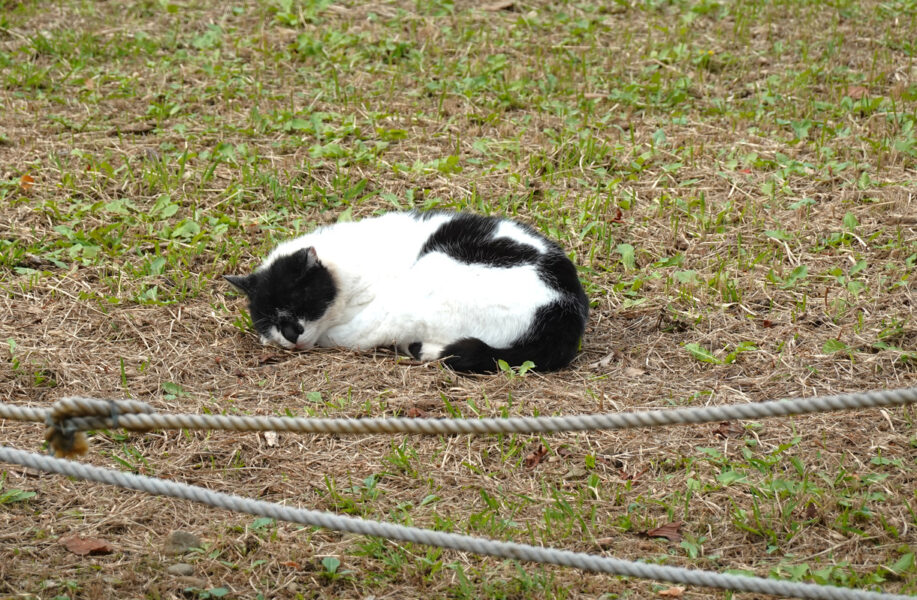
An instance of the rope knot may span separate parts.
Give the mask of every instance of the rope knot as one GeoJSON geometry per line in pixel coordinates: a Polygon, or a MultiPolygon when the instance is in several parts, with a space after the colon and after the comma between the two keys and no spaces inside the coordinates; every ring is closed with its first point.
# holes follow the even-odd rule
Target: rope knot
{"type": "Polygon", "coordinates": [[[85,454],[88,450],[88,442],[84,432],[90,429],[119,427],[119,414],[147,414],[155,412],[147,403],[131,400],[103,400],[81,397],[66,397],[55,403],[45,419],[46,426],[45,439],[49,447],[49,453],[59,458],[65,458],[85,454]]]}

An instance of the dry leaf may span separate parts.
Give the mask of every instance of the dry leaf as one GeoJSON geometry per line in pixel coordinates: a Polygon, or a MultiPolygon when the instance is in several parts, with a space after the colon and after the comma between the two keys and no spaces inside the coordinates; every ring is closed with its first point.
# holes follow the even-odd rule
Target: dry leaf
{"type": "Polygon", "coordinates": [[[282,565],[295,569],[299,569],[300,567],[298,563],[294,561],[287,561],[279,563],[282,565]]]}
{"type": "Polygon", "coordinates": [[[273,447],[277,446],[278,442],[278,436],[277,432],[271,431],[265,431],[264,434],[265,441],[268,447],[273,447]]]}
{"type": "Polygon", "coordinates": [[[606,368],[615,357],[615,352],[613,351],[601,359],[588,365],[589,368],[593,369],[606,368]]]}
{"type": "Polygon", "coordinates": [[[658,594],[660,596],[677,598],[682,596],[686,588],[678,586],[673,587],[659,591],[658,594]]]}
{"type": "Polygon", "coordinates": [[[503,10],[510,11],[515,8],[515,0],[505,0],[503,1],[495,2],[491,4],[482,6],[482,10],[488,11],[495,12],[503,10]]]}
{"type": "MultiPolygon", "coordinates": [[[[19,263],[14,266],[17,266],[38,269],[51,269],[56,268],[56,265],[51,261],[29,253],[23,255],[19,263]]],[[[44,311],[40,311],[39,314],[44,315],[44,311]]]]}
{"type": "Polygon", "coordinates": [[[427,413],[423,410],[417,406],[413,406],[407,410],[406,415],[409,418],[423,418],[427,417],[427,413]]]}
{"type": "Polygon", "coordinates": [[[33,177],[25,173],[20,179],[20,187],[23,192],[28,192],[33,186],[35,181],[33,177]]]}
{"type": "Polygon", "coordinates": [[[539,444],[538,448],[526,456],[525,461],[525,466],[530,469],[533,468],[541,462],[548,453],[548,449],[543,445],[539,444]]]}
{"type": "Polygon", "coordinates": [[[644,469],[638,472],[632,473],[627,473],[627,471],[622,468],[619,472],[619,476],[622,480],[626,481],[631,480],[636,480],[648,471],[648,468],[644,468],[644,469]]]}
{"type": "Polygon", "coordinates": [[[60,539],[60,543],[70,552],[81,556],[107,554],[112,553],[114,550],[111,545],[103,540],[95,538],[78,536],[72,536],[72,537],[60,539]]]}
{"type": "Polygon", "coordinates": [[[277,363],[283,359],[282,355],[270,352],[263,352],[258,359],[258,365],[260,366],[277,363]]]}
{"type": "Polygon", "coordinates": [[[868,90],[865,86],[860,86],[850,85],[847,89],[847,95],[854,100],[858,100],[862,98],[868,94],[868,90]]]}
{"type": "Polygon", "coordinates": [[[564,458],[572,457],[575,453],[569,446],[565,445],[556,449],[556,453],[559,457],[564,458]]]}
{"type": "Polygon", "coordinates": [[[682,536],[678,531],[683,523],[683,521],[675,521],[677,522],[668,523],[659,527],[650,530],[645,533],[649,537],[662,537],[674,542],[682,541],[682,536]]]}
{"type": "Polygon", "coordinates": [[[646,371],[642,369],[634,367],[626,367],[624,370],[624,375],[629,378],[635,378],[640,376],[646,373],[646,371]]]}
{"type": "Polygon", "coordinates": [[[109,131],[109,135],[130,134],[143,135],[152,131],[156,128],[153,123],[134,123],[121,127],[117,127],[109,131]]]}
{"type": "Polygon", "coordinates": [[[713,431],[714,435],[725,439],[730,438],[736,438],[741,437],[744,432],[744,428],[737,422],[733,421],[725,421],[718,424],[718,425],[713,431]]]}
{"type": "Polygon", "coordinates": [[[613,547],[615,541],[620,538],[610,537],[605,537],[603,538],[599,538],[595,540],[596,543],[599,548],[605,550],[609,549],[613,547]]]}
{"type": "Polygon", "coordinates": [[[563,477],[564,480],[579,479],[586,477],[589,473],[589,472],[584,466],[580,465],[573,465],[570,469],[563,477]]]}

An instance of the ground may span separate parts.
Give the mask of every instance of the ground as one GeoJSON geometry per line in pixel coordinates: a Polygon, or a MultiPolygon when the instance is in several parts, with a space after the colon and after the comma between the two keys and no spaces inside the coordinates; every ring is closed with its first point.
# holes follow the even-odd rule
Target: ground
{"type": "MultiPolygon", "coordinates": [[[[0,0],[0,383],[3,402],[44,408],[66,395],[139,399],[163,412],[346,417],[560,415],[718,405],[917,385],[917,333],[914,278],[917,261],[917,7],[913,0],[800,2],[676,0],[331,3],[325,0],[45,2],[0,0]],[[578,267],[593,307],[579,357],[566,371],[467,376],[379,351],[367,354],[334,349],[294,353],[259,346],[240,298],[220,276],[250,270],[277,242],[321,224],[410,207],[463,209],[513,216],[560,241],[578,267]]],[[[537,436],[347,436],[168,431],[92,431],[87,462],[291,505],[648,562],[917,594],[917,411],[908,407],[723,424],[537,436]]],[[[756,597],[578,572],[315,530],[3,465],[0,495],[0,596],[13,598],[525,598],[756,597]],[[164,546],[171,531],[198,535],[202,548],[175,557],[164,546]],[[61,543],[75,535],[108,543],[110,552],[81,557],[61,543]],[[191,565],[184,576],[166,572],[176,562],[191,565]]],[[[1,444],[40,452],[42,426],[0,420],[1,444]]]]}

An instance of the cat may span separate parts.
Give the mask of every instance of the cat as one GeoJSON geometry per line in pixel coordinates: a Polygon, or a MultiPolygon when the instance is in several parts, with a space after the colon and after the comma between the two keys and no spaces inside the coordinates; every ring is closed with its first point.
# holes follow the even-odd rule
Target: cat
{"type": "Polygon", "coordinates": [[[531,360],[540,372],[565,368],[577,353],[588,315],[589,303],[574,266],[558,245],[528,226],[515,221],[464,212],[429,211],[425,212],[394,212],[362,220],[329,225],[277,246],[258,269],[246,276],[224,276],[227,281],[248,296],[251,320],[263,343],[304,350],[317,346],[364,350],[391,345],[421,361],[442,360],[448,367],[461,372],[485,373],[497,371],[499,359],[514,367],[531,360]]]}

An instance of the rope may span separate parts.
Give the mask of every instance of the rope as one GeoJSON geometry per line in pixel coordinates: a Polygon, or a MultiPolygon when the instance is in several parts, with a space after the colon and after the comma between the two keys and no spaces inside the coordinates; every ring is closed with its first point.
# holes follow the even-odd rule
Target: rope
{"type": "Polygon", "coordinates": [[[88,442],[84,433],[76,424],[72,417],[100,418],[108,415],[111,428],[118,428],[121,414],[151,413],[155,410],[145,403],[131,400],[103,401],[93,399],[90,403],[57,402],[46,414],[45,421],[47,425],[45,439],[56,457],[65,458],[86,453],[88,449],[88,442]]]}
{"type": "Polygon", "coordinates": [[[295,508],[213,491],[201,487],[111,470],[0,446],[0,461],[16,464],[30,468],[147,492],[151,494],[185,499],[216,507],[310,526],[445,548],[489,556],[565,566],[585,570],[654,580],[788,597],[831,600],[915,600],[910,596],[768,579],[757,577],[722,574],[661,565],[656,565],[522,544],[500,541],[337,515],[331,513],[295,508]]]}
{"type": "Polygon", "coordinates": [[[752,419],[917,403],[917,387],[807,398],[798,398],[747,404],[673,409],[627,413],[590,414],[556,417],[523,417],[467,419],[399,418],[315,418],[257,417],[152,413],[153,409],[144,403],[135,401],[110,401],[84,397],[66,397],[57,402],[51,410],[30,408],[0,403],[0,417],[43,422],[50,417],[58,431],[68,432],[120,427],[130,430],[171,429],[259,431],[265,430],[308,433],[336,433],[340,434],[403,433],[431,435],[457,434],[530,433],[621,429],[714,422],[742,419],[752,419]],[[116,408],[117,418],[111,416],[116,408]]]}

